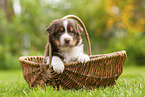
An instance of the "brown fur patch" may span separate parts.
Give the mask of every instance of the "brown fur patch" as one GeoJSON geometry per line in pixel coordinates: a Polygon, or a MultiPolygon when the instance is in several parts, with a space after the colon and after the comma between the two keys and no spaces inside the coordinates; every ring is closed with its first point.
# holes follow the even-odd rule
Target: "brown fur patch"
{"type": "Polygon", "coordinates": [[[62,27],[61,26],[60,31],[64,31],[64,27],[62,27]]]}
{"type": "Polygon", "coordinates": [[[73,27],[70,27],[70,31],[72,32],[73,31],[73,27]]]}

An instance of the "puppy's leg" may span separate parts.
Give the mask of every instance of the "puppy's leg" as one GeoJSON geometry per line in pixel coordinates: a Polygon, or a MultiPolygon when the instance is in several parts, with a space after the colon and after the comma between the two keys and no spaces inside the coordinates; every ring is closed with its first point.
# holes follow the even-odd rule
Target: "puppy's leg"
{"type": "Polygon", "coordinates": [[[82,54],[78,55],[77,61],[81,63],[87,63],[90,59],[88,55],[86,54],[82,54]]]}
{"type": "MultiPolygon", "coordinates": [[[[52,59],[51,65],[53,66],[53,70],[58,73],[62,73],[64,70],[64,65],[60,58],[56,56],[53,56],[52,59]]],[[[47,64],[49,64],[49,58],[47,56],[47,64]]]]}

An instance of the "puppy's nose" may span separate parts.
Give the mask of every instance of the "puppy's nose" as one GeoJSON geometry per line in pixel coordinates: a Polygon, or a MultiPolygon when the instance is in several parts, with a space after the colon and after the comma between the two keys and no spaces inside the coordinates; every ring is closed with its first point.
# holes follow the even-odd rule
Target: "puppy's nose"
{"type": "Polygon", "coordinates": [[[64,38],[65,44],[69,44],[71,40],[69,38],[65,38],[65,40],[64,38]]]}

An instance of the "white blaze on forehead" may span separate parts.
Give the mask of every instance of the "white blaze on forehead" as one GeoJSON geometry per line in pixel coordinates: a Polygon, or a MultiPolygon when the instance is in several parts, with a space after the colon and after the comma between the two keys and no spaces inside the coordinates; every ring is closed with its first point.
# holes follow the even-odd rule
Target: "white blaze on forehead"
{"type": "Polygon", "coordinates": [[[67,30],[68,20],[67,19],[63,21],[63,24],[65,31],[61,36],[60,39],[61,44],[64,45],[65,43],[64,39],[66,39],[66,38],[71,40],[70,43],[72,43],[73,39],[74,38],[70,35],[69,35],[67,30]]]}
{"type": "Polygon", "coordinates": [[[63,25],[65,29],[65,32],[67,32],[67,27],[68,23],[67,18],[65,21],[64,19],[63,25]]]}

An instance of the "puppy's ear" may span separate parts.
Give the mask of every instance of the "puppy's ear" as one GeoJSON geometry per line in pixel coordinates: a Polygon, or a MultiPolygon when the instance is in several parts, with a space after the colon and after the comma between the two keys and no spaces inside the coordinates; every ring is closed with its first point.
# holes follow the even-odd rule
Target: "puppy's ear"
{"type": "Polygon", "coordinates": [[[78,34],[80,34],[81,35],[84,30],[79,24],[77,24],[77,28],[78,34]]]}
{"type": "Polygon", "coordinates": [[[55,24],[51,23],[46,29],[46,30],[50,35],[53,34],[54,34],[55,30],[55,24]]]}

